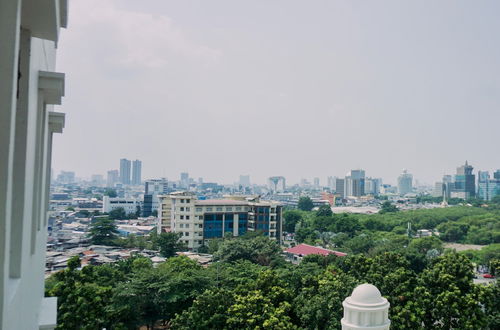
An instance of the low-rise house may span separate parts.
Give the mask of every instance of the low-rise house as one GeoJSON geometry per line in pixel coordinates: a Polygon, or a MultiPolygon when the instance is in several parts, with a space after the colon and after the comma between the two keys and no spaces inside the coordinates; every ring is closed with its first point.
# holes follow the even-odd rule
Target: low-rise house
{"type": "Polygon", "coordinates": [[[319,247],[313,246],[306,244],[300,244],[296,246],[285,250],[286,259],[294,263],[300,263],[303,257],[310,255],[321,255],[325,256],[330,255],[334,255],[340,257],[348,256],[347,254],[342,252],[335,251],[319,247]]]}

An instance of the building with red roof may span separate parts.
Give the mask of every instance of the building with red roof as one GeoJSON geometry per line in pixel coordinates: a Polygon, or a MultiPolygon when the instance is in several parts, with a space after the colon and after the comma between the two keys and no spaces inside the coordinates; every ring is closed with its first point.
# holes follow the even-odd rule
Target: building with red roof
{"type": "Polygon", "coordinates": [[[327,256],[332,254],[338,257],[348,256],[347,254],[342,252],[335,251],[319,247],[312,246],[307,244],[300,244],[296,246],[285,250],[288,259],[293,262],[300,262],[303,257],[309,255],[313,254],[327,256]]]}

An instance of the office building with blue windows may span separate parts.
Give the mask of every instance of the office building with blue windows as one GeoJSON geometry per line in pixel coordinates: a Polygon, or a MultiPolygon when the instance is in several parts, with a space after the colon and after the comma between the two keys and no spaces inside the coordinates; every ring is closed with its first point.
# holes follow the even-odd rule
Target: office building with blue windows
{"type": "Polygon", "coordinates": [[[458,198],[467,199],[476,197],[476,181],[475,176],[473,173],[473,167],[466,161],[464,165],[457,168],[457,173],[455,176],[455,181],[454,188],[451,192],[451,197],[458,198]]]}
{"type": "Polygon", "coordinates": [[[159,196],[158,227],[158,232],[175,232],[182,233],[182,240],[190,250],[196,250],[200,247],[207,244],[210,239],[219,238],[230,236],[234,237],[243,235],[248,231],[259,231],[270,238],[281,242],[282,230],[282,204],[272,201],[262,201],[257,197],[232,196],[224,199],[198,200],[195,194],[187,192],[178,192],[167,195],[159,196]]]}
{"type": "Polygon", "coordinates": [[[500,170],[497,170],[494,174],[493,178],[490,177],[489,172],[485,171],[478,171],[478,197],[486,201],[490,201],[494,197],[500,194],[500,170]]]}

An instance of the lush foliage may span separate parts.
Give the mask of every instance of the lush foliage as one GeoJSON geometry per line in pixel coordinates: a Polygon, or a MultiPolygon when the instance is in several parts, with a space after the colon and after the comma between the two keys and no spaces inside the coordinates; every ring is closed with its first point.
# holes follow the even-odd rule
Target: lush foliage
{"type": "MultiPolygon", "coordinates": [[[[455,329],[496,329],[500,317],[498,285],[480,286],[472,284],[472,263],[462,254],[448,253],[433,259],[420,252],[420,257],[428,260],[421,270],[413,270],[411,256],[393,252],[384,252],[375,256],[353,255],[341,258],[337,257],[308,256],[300,265],[277,263],[272,266],[261,265],[249,254],[232,261],[218,261],[205,269],[186,257],[173,257],[154,269],[148,259],[134,258],[111,265],[88,266],[78,271],[79,258],[70,260],[68,268],[47,279],[46,294],[59,296],[58,329],[96,329],[105,327],[109,329],[135,329],[142,325],[151,328],[167,323],[172,329],[339,329],[343,310],[342,302],[357,285],[366,282],[376,285],[391,304],[390,317],[393,329],[422,329],[426,328],[455,329]]],[[[257,241],[255,237],[230,241],[257,241]]]]}
{"type": "Polygon", "coordinates": [[[252,238],[243,237],[240,239],[231,239],[225,240],[219,245],[217,250],[214,255],[214,259],[218,261],[231,262],[242,260],[248,260],[255,263],[266,266],[270,265],[274,261],[279,260],[281,250],[278,244],[263,235],[252,238]]]}
{"type": "Polygon", "coordinates": [[[334,214],[326,217],[319,212],[289,211],[285,213],[285,228],[289,225],[294,227],[298,243],[320,244],[331,247],[340,248],[345,248],[347,252],[367,252],[380,245],[387,245],[389,240],[402,242],[407,233],[408,224],[412,225],[410,235],[415,236],[419,229],[436,230],[440,232],[440,239],[445,242],[452,242],[485,245],[495,243],[500,243],[500,209],[463,206],[445,208],[427,209],[399,212],[391,210],[394,206],[387,202],[384,212],[370,215],[356,214],[334,214]],[[290,212],[297,212],[291,214],[291,220],[287,219],[290,212]],[[364,249],[359,245],[364,244],[364,249]],[[355,246],[354,250],[349,247],[355,246]]]}
{"type": "Polygon", "coordinates": [[[168,233],[162,233],[158,236],[157,240],[157,244],[160,250],[160,254],[165,257],[169,257],[174,256],[176,252],[185,250],[185,245],[180,242],[181,233],[174,233],[170,232],[168,233]]]}
{"type": "Polygon", "coordinates": [[[374,215],[332,214],[325,207],[315,211],[288,210],[284,216],[286,231],[295,234],[295,240],[349,252],[347,257],[308,255],[298,266],[284,261],[279,245],[258,233],[252,233],[239,238],[212,239],[204,249],[214,255],[214,263],[205,268],[185,257],[175,257],[175,252],[184,248],[174,233],[152,234],[148,238],[134,237],[120,240],[122,245],[140,245],[158,250],[169,259],[154,269],[148,259],[136,257],[110,265],[87,266],[80,270],[78,258],[70,259],[67,269],[52,276],[46,281],[46,294],[59,296],[58,329],[136,329],[141,326],[152,328],[162,326],[174,329],[339,329],[343,310],[342,302],[358,284],[367,282],[376,285],[391,304],[390,317],[393,329],[500,329],[500,290],[498,284],[484,286],[473,284],[473,262],[489,266],[492,273],[500,271],[500,244],[492,244],[478,251],[450,252],[443,247],[446,241],[469,243],[483,242],[490,243],[498,242],[500,211],[494,207],[457,207],[428,210],[389,212],[374,215]],[[435,229],[442,231],[440,236],[416,238],[416,229],[435,229]],[[408,222],[413,229],[407,234],[408,222]]]}
{"type": "Polygon", "coordinates": [[[90,225],[89,234],[90,239],[93,244],[104,245],[114,245],[114,241],[117,239],[117,235],[118,231],[116,225],[114,224],[114,220],[109,219],[106,217],[101,217],[94,219],[90,225]]]}
{"type": "Polygon", "coordinates": [[[303,215],[302,217],[302,212],[297,210],[288,210],[283,213],[284,219],[283,230],[286,232],[290,233],[294,233],[296,229],[296,225],[302,221],[303,215]]]}
{"type": "Polygon", "coordinates": [[[300,197],[298,203],[298,209],[304,211],[310,211],[312,210],[314,206],[312,201],[310,197],[304,196],[305,197],[300,197]]]}
{"type": "Polygon", "coordinates": [[[109,198],[114,198],[118,196],[116,190],[115,190],[111,188],[106,188],[105,192],[104,190],[104,195],[111,197],[109,198]]]}
{"type": "Polygon", "coordinates": [[[400,210],[394,205],[390,202],[388,201],[386,201],[382,203],[380,212],[378,213],[383,214],[387,213],[396,212],[400,210]]]}

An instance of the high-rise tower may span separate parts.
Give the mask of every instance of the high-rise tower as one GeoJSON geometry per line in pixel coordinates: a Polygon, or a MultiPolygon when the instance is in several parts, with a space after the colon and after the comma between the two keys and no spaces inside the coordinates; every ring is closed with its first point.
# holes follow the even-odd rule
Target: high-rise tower
{"type": "Polygon", "coordinates": [[[136,160],[132,162],[132,184],[135,185],[140,185],[142,180],[141,179],[142,163],[140,160],[136,160]]]}
{"type": "Polygon", "coordinates": [[[120,162],[120,182],[123,184],[130,184],[131,182],[131,161],[126,159],[121,159],[120,162]]]}
{"type": "Polygon", "coordinates": [[[398,178],[398,191],[399,195],[403,196],[411,192],[412,192],[413,186],[413,175],[407,172],[406,168],[398,178]]]}
{"type": "Polygon", "coordinates": [[[457,168],[457,173],[455,176],[455,192],[459,194],[459,197],[466,199],[470,198],[475,197],[476,193],[475,181],[475,175],[471,173],[473,172],[473,167],[469,165],[467,160],[464,165],[457,168]]]}

